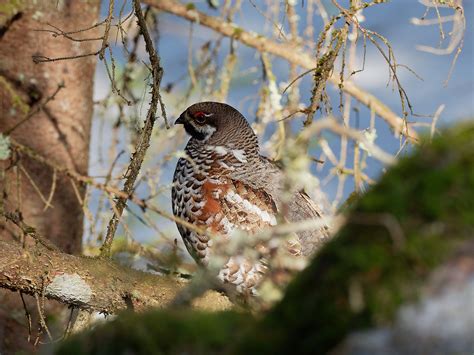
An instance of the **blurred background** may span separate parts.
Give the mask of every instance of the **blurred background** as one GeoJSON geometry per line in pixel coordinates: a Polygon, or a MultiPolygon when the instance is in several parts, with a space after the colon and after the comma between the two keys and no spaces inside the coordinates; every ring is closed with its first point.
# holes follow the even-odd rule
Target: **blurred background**
{"type": "MultiPolygon", "coordinates": [[[[152,272],[179,273],[201,291],[209,289],[183,245],[172,216],[170,197],[174,170],[188,139],[182,126],[174,126],[175,119],[190,105],[205,100],[225,102],[237,108],[248,119],[259,138],[261,153],[279,162],[286,175],[285,188],[304,189],[325,212],[333,229],[347,221],[345,212],[384,175],[399,158],[412,153],[423,135],[426,143],[441,133],[443,127],[474,118],[473,7],[472,0],[400,0],[396,1],[328,0],[135,0],[136,14],[142,13],[164,70],[160,90],[167,113],[158,109],[149,147],[122,218],[112,218],[128,169],[132,157],[143,136],[142,129],[151,99],[150,60],[130,0],[57,1],[9,1],[0,7],[0,184],[2,192],[0,219],[4,281],[0,290],[0,353],[30,352],[45,341],[53,344],[71,329],[62,320],[75,318],[73,311],[54,302],[45,302],[48,280],[63,279],[62,264],[51,261],[38,267],[36,258],[11,258],[15,249],[22,255],[36,255],[38,235],[43,236],[65,253],[108,256],[109,251],[104,240],[109,225],[112,256],[127,265],[152,272]],[[35,285],[23,272],[38,272],[35,285]],[[11,274],[18,275],[18,284],[12,283],[11,274]],[[57,336],[50,336],[46,322],[57,336]],[[113,239],[115,221],[119,227],[113,239]],[[88,136],[92,117],[91,142],[88,136]]],[[[316,273],[306,275],[316,282],[303,282],[302,293],[312,299],[293,298],[298,324],[279,318],[270,325],[282,328],[274,334],[303,339],[287,330],[314,329],[317,340],[336,335],[341,318],[347,330],[371,313],[376,324],[385,326],[383,315],[409,293],[411,297],[431,271],[459,242],[472,236],[472,213],[469,181],[470,137],[466,129],[448,134],[449,145],[425,145],[419,164],[399,167],[400,178],[381,185],[369,214],[350,214],[349,226],[316,259],[316,273]],[[376,294],[380,302],[364,302],[376,294]],[[396,302],[387,308],[387,295],[396,302]],[[326,316],[313,318],[323,308],[326,316]]],[[[467,346],[471,343],[469,324],[474,324],[467,309],[474,283],[465,284],[463,293],[450,281],[461,282],[474,270],[461,254],[442,285],[449,290],[453,302],[441,300],[440,313],[429,298],[407,322],[428,325],[428,340],[432,341],[432,324],[441,338],[452,338],[449,330],[463,329],[467,346]]],[[[293,262],[278,252],[264,260],[272,266],[258,301],[263,309],[283,295],[279,278],[304,267],[307,257],[293,262]]],[[[217,254],[222,243],[233,256],[242,243],[261,240],[241,234],[212,247],[217,254]]],[[[110,276],[102,272],[96,277],[102,293],[117,292],[114,276],[110,291],[104,291],[110,276]]],[[[136,292],[119,291],[128,308],[136,292]]],[[[277,239],[271,230],[271,253],[287,236],[277,239]]],[[[419,344],[419,334],[408,328],[410,344],[419,344]]],[[[68,293],[66,303],[83,304],[68,293]]],[[[144,327],[123,327],[128,337],[130,330],[143,331],[144,327]]],[[[174,330],[160,320],[153,325],[165,325],[166,334],[174,330]]],[[[464,249],[469,257],[472,244],[464,249]]],[[[263,257],[255,249],[252,257],[263,257]]],[[[150,339],[162,341],[154,333],[150,339]]]]}
{"type": "MultiPolygon", "coordinates": [[[[178,157],[182,155],[187,138],[182,127],[173,127],[173,122],[185,108],[196,102],[205,100],[224,101],[240,110],[258,132],[263,154],[277,159],[281,138],[279,129],[281,121],[299,109],[309,106],[313,81],[312,73],[306,74],[285,92],[290,82],[307,70],[289,65],[286,60],[270,55],[265,56],[251,48],[200,25],[170,14],[150,10],[148,18],[164,70],[162,92],[171,129],[166,128],[163,119],[159,116],[137,189],[139,197],[150,198],[162,209],[171,214],[170,190],[173,172],[178,157]]],[[[399,82],[405,91],[413,112],[407,108],[407,121],[421,133],[430,134],[431,129],[474,118],[473,24],[468,19],[464,32],[455,20],[456,11],[447,7],[430,7],[428,1],[401,0],[372,6],[359,12],[358,17],[361,26],[382,36],[390,45],[396,65],[399,82]]],[[[114,60],[117,86],[127,81],[128,92],[121,91],[127,99],[134,98],[136,105],[129,107],[119,95],[111,93],[111,82],[104,62],[99,62],[95,75],[94,98],[96,103],[94,112],[89,174],[101,179],[111,172],[111,182],[116,183],[126,168],[149,102],[149,78],[147,69],[142,62],[149,62],[143,43],[134,41],[137,27],[133,17],[126,19],[131,10],[129,2],[115,6],[114,19],[124,18],[125,39],[117,32],[107,60],[114,60]],[[137,59],[129,60],[132,50],[137,59]]],[[[228,16],[237,27],[263,35],[275,42],[297,44],[316,58],[316,43],[327,21],[340,12],[331,1],[322,0],[278,1],[222,1],[193,1],[193,8],[211,16],[228,16]]],[[[326,194],[330,211],[337,211],[354,191],[363,192],[384,172],[384,165],[372,157],[357,144],[349,140],[343,167],[337,166],[341,161],[341,138],[327,131],[311,140],[308,154],[316,160],[307,165],[314,181],[307,186],[318,186],[326,194]],[[355,147],[360,150],[364,181],[357,186],[353,177],[355,147]]],[[[375,96],[397,114],[403,118],[401,98],[386,60],[377,47],[361,36],[354,42],[354,33],[350,33],[345,55],[345,77],[375,96]],[[350,43],[354,43],[354,57],[350,59],[350,43]]],[[[347,115],[349,126],[363,132],[385,151],[397,156],[407,154],[412,146],[396,135],[386,122],[372,114],[366,106],[341,94],[337,86],[328,83],[326,104],[315,114],[315,121],[330,115],[341,123],[347,115]]],[[[143,243],[153,248],[173,249],[181,240],[174,223],[156,214],[145,213],[130,203],[115,239],[143,243]]],[[[94,246],[102,237],[111,214],[111,201],[98,191],[90,190],[88,196],[90,213],[86,217],[85,245],[94,246]]],[[[300,113],[285,119],[285,138],[290,139],[301,131],[306,114],[300,113]]],[[[466,19],[472,18],[473,4],[467,0],[463,4],[466,19]]],[[[339,54],[334,71],[341,71],[342,60],[339,54]]],[[[379,39],[380,48],[389,56],[389,48],[379,39]]],[[[101,12],[106,18],[108,9],[105,1],[101,12]]],[[[340,28],[344,22],[339,19],[334,28],[340,28]]],[[[340,1],[340,6],[349,7],[348,1],[340,1]]]]}

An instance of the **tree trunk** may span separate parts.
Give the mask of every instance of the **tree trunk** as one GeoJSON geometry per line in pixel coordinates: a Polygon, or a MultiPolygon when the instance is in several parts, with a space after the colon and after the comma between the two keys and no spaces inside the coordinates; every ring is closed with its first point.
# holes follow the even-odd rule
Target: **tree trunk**
{"type": "MultiPolygon", "coordinates": [[[[0,19],[0,131],[6,134],[21,121],[29,117],[9,134],[12,139],[31,148],[53,162],[66,166],[87,175],[91,119],[93,110],[92,95],[96,56],[37,64],[33,63],[32,56],[40,55],[52,58],[75,56],[96,51],[101,41],[87,42],[75,42],[60,36],[54,37],[48,32],[38,32],[37,29],[53,29],[49,23],[65,31],[72,31],[90,27],[98,21],[99,0],[77,1],[60,1],[18,2],[1,1],[8,14],[0,19]],[[62,86],[53,99],[44,104],[62,86]],[[30,114],[39,108],[39,113],[30,114]]],[[[2,191],[0,210],[21,212],[26,223],[36,228],[38,232],[49,237],[54,244],[67,253],[80,253],[83,218],[81,203],[69,179],[57,175],[53,171],[24,156],[14,156],[2,163],[0,187],[2,191]],[[50,199],[50,207],[45,203],[50,199]]],[[[0,353],[5,354],[20,350],[32,350],[28,341],[27,322],[19,295],[8,291],[0,290],[0,353]]],[[[22,239],[21,233],[13,225],[1,220],[0,235],[1,239],[22,239]]],[[[71,35],[76,38],[87,37],[98,37],[97,32],[90,31],[71,35]]],[[[78,186],[77,190],[82,199],[84,195],[84,189],[78,186]]],[[[33,303],[29,304],[30,311],[34,311],[33,303]]],[[[55,313],[60,310],[55,305],[55,313]]]]}

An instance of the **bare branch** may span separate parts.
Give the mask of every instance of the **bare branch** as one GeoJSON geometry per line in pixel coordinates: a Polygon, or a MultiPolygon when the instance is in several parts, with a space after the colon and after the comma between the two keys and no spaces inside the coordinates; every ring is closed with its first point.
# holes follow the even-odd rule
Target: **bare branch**
{"type": "Polygon", "coordinates": [[[314,74],[312,94],[310,101],[310,105],[307,110],[307,118],[304,123],[305,127],[312,123],[314,114],[319,107],[319,103],[324,90],[326,86],[326,83],[330,76],[334,66],[334,63],[342,46],[346,39],[348,30],[348,26],[344,26],[341,30],[337,30],[333,34],[333,38],[335,43],[334,47],[327,51],[318,61],[317,68],[314,74]]]}
{"type": "Polygon", "coordinates": [[[156,206],[151,204],[144,200],[139,198],[132,193],[127,193],[119,189],[119,188],[98,182],[91,177],[82,175],[71,169],[61,166],[50,161],[34,151],[32,149],[22,145],[11,139],[11,144],[12,148],[19,152],[27,155],[31,158],[55,170],[60,174],[63,174],[73,179],[78,182],[89,185],[104,192],[113,197],[129,200],[144,210],[149,210],[175,222],[197,233],[205,235],[212,236],[212,234],[195,225],[175,216],[156,206]]]}
{"type": "Polygon", "coordinates": [[[28,235],[34,239],[46,248],[51,251],[59,251],[56,245],[55,245],[49,240],[44,238],[38,234],[34,228],[26,224],[23,220],[21,213],[17,212],[0,212],[0,216],[2,216],[19,227],[24,234],[28,235]]]}
{"type": "Polygon", "coordinates": [[[99,52],[99,58],[104,61],[105,55],[105,50],[108,46],[108,38],[112,20],[113,16],[114,6],[114,0],[110,0],[109,3],[108,15],[106,20],[105,21],[105,26],[104,35],[103,35],[101,48],[99,52]]]}
{"type": "Polygon", "coordinates": [[[40,55],[33,55],[32,58],[33,62],[37,64],[40,63],[52,62],[59,61],[67,60],[78,59],[91,56],[95,56],[99,54],[101,52],[99,51],[95,51],[97,52],[93,52],[79,55],[68,56],[62,57],[57,57],[51,58],[46,56],[40,55]]]}
{"type": "Polygon", "coordinates": [[[299,139],[304,140],[308,140],[309,138],[325,129],[327,129],[339,135],[348,137],[363,145],[375,158],[388,165],[393,165],[396,161],[393,155],[386,152],[372,142],[368,140],[366,136],[361,132],[349,127],[345,127],[337,123],[337,121],[333,118],[326,118],[314,122],[301,133],[299,139]]]}
{"type": "MultiPolygon", "coordinates": [[[[150,105],[142,132],[139,138],[132,158],[126,174],[126,180],[122,191],[128,196],[132,194],[134,189],[134,185],[137,178],[147,150],[150,144],[150,140],[156,117],[156,112],[159,101],[163,115],[167,126],[165,108],[159,91],[163,73],[163,69],[160,64],[159,58],[154,48],[152,40],[148,31],[139,0],[134,0],[134,7],[137,18],[138,25],[145,41],[146,49],[149,55],[152,71],[153,84],[152,85],[152,95],[150,105]]],[[[128,198],[119,197],[115,206],[114,213],[109,223],[106,237],[101,249],[101,256],[109,256],[111,247],[116,230],[128,198]]]]}
{"type": "MultiPolygon", "coordinates": [[[[267,52],[278,56],[290,62],[309,70],[314,68],[314,60],[313,56],[300,49],[284,44],[277,43],[257,34],[253,34],[233,24],[222,21],[222,19],[206,15],[192,8],[173,0],[144,0],[144,2],[158,9],[197,23],[212,29],[217,32],[225,36],[231,37],[241,42],[246,45],[254,48],[260,52],[267,52]]],[[[418,138],[417,132],[410,127],[406,127],[405,121],[377,98],[373,95],[365,91],[349,80],[344,82],[342,90],[352,96],[363,104],[370,108],[390,125],[396,134],[406,135],[411,142],[417,142],[418,138]]],[[[340,78],[333,74],[328,80],[338,87],[340,83],[340,78]]]]}
{"type": "MultiPolygon", "coordinates": [[[[127,303],[131,302],[135,310],[142,310],[152,306],[165,307],[173,300],[177,293],[185,287],[188,282],[184,280],[163,276],[159,276],[126,268],[108,260],[75,256],[56,251],[50,250],[40,245],[23,248],[19,243],[0,241],[0,287],[32,295],[42,295],[46,298],[56,300],[65,304],[88,310],[96,311],[108,314],[127,309],[127,303]]],[[[226,309],[232,307],[230,302],[225,296],[213,291],[208,293],[197,303],[216,309],[226,309]]]]}
{"type": "Polygon", "coordinates": [[[10,135],[10,134],[36,114],[43,110],[50,101],[54,100],[59,91],[65,87],[63,82],[62,84],[62,82],[58,84],[57,88],[53,93],[53,94],[48,97],[41,103],[27,113],[24,118],[23,118],[19,121],[12,127],[6,130],[3,134],[6,136],[10,135]]]}

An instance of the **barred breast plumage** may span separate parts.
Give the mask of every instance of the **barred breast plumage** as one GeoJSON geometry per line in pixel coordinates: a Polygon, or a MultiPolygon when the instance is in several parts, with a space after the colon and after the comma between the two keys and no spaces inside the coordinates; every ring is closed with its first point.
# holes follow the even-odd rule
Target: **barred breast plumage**
{"type": "MultiPolygon", "coordinates": [[[[219,238],[230,239],[234,231],[243,231],[251,235],[266,227],[275,225],[280,212],[283,174],[275,164],[260,155],[257,137],[243,116],[229,105],[213,102],[204,102],[190,106],[175,123],[182,124],[191,136],[185,150],[187,156],[178,160],[173,180],[172,196],[173,212],[176,216],[219,238]]],[[[265,267],[261,261],[253,262],[240,255],[232,255],[219,273],[219,277],[223,282],[235,285],[238,291],[254,293],[265,267]]],[[[206,267],[212,255],[213,240],[207,235],[186,228],[178,223],[178,229],[188,250],[199,265],[206,267]]],[[[320,217],[321,213],[315,204],[302,192],[295,192],[288,206],[290,210],[285,217],[291,221],[320,217]]],[[[303,232],[299,236],[303,244],[298,252],[304,254],[310,254],[315,246],[328,236],[327,228],[322,228],[315,231],[303,232]]]]}

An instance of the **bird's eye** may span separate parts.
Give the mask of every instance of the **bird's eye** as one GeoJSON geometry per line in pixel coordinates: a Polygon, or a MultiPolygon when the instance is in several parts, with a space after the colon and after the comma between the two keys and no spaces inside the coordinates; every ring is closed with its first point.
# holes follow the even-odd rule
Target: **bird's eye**
{"type": "Polygon", "coordinates": [[[203,124],[205,123],[207,118],[210,117],[210,114],[208,114],[202,111],[195,112],[193,116],[196,123],[197,122],[199,124],[203,124]]]}

